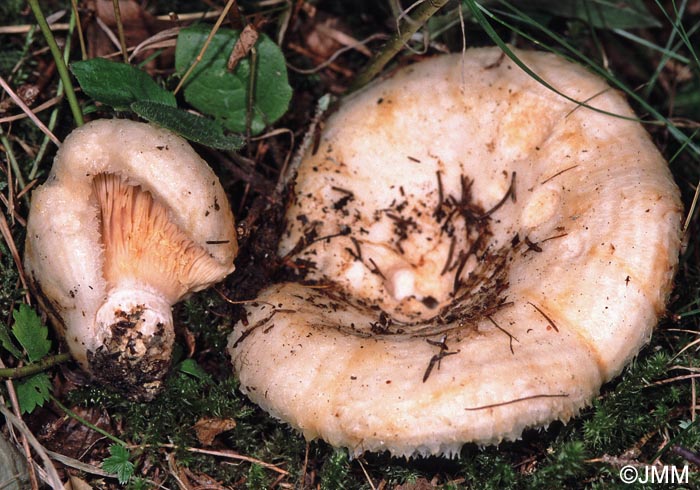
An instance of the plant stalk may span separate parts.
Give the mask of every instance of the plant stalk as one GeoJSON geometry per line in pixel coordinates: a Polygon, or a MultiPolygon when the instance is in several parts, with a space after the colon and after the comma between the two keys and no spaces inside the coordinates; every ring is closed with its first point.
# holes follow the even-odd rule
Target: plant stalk
{"type": "Polygon", "coordinates": [[[67,99],[72,112],[76,125],[80,126],[84,124],[84,120],[82,112],[73,88],[67,66],[63,61],[63,57],[39,4],[39,0],[28,0],[28,1],[53,56],[60,78],[64,85],[67,99]]]}
{"type": "Polygon", "coordinates": [[[106,431],[88,421],[76,413],[71,410],[60,402],[57,398],[52,395],[50,395],[52,401],[62,410],[69,416],[85,426],[91,429],[114,442],[123,446],[127,448],[127,443],[106,431]]]}
{"type": "Polygon", "coordinates": [[[441,8],[448,3],[448,0],[425,0],[415,9],[415,13],[411,16],[406,16],[400,20],[397,31],[389,40],[379,53],[373,57],[364,69],[358,74],[348,90],[348,92],[353,92],[361,88],[375,78],[392,58],[396,55],[417,31],[441,8]]]}
{"type": "Polygon", "coordinates": [[[0,378],[11,379],[21,378],[33,375],[46,370],[56,365],[67,361],[71,359],[70,353],[62,353],[56,355],[50,356],[42,359],[38,362],[21,367],[11,368],[4,368],[0,369],[0,378]]]}

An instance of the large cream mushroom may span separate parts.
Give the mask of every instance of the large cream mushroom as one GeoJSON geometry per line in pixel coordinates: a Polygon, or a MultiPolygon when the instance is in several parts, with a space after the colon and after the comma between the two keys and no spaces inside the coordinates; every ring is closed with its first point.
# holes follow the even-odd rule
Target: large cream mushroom
{"type": "Polygon", "coordinates": [[[215,174],[184,140],[168,131],[142,123],[123,120],[98,120],[77,129],[61,145],[47,181],[33,193],[27,232],[25,267],[40,299],[63,335],[75,359],[97,379],[132,398],[149,400],[158,392],[169,367],[175,334],[171,306],[192,293],[221,280],[234,269],[233,261],[237,248],[233,216],[225,194],[215,174]]]}
{"type": "Polygon", "coordinates": [[[518,57],[548,83],[573,99],[594,106],[598,111],[575,104],[532,79],[497,49],[487,48],[436,58],[404,68],[387,79],[349,97],[327,121],[319,142],[301,161],[279,254],[306,274],[303,281],[273,285],[260,294],[230,338],[230,352],[244,392],[272,414],[302,431],[307,438],[322,438],[353,453],[388,450],[395,455],[456,455],[464,442],[487,444],[520,437],[523,429],[573,417],[597,393],[602,384],[617,375],[647,341],[667,302],[679,250],[681,206],[677,189],[663,159],[621,95],[581,67],[548,54],[516,50],[518,57]]]}

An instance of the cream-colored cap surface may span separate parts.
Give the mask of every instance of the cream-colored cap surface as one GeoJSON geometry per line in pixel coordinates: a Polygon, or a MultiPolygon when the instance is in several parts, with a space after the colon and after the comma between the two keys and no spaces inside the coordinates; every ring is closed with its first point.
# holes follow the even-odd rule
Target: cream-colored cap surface
{"type": "Polygon", "coordinates": [[[312,438],[318,437],[356,453],[387,450],[396,455],[457,454],[463,442],[490,444],[519,437],[524,429],[574,417],[597,393],[602,384],[617,375],[647,341],[666,306],[680,247],[681,203],[667,165],[621,95],[581,67],[549,54],[516,50],[519,58],[556,89],[599,110],[579,106],[536,82],[494,47],[434,58],[409,66],[345,100],[326,122],[316,151],[307,152],[299,169],[279,254],[297,265],[304,282],[277,284],[263,291],[231,336],[230,352],[244,392],[256,403],[312,438]]]}

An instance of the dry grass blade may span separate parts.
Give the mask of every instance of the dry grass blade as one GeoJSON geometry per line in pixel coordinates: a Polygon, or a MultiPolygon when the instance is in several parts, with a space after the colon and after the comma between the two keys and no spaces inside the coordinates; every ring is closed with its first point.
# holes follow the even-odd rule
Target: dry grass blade
{"type": "MultiPolygon", "coordinates": [[[[383,34],[373,34],[363,39],[355,42],[337,50],[327,59],[314,67],[309,69],[304,69],[296,67],[288,63],[287,66],[294,71],[301,74],[313,74],[327,67],[331,66],[338,57],[344,53],[353,50],[358,50],[359,47],[363,47],[371,41],[388,38],[383,34]]],[[[299,46],[295,45],[296,50],[305,55],[312,56],[310,52],[299,46]]],[[[335,67],[336,71],[340,71],[345,75],[352,74],[351,70],[345,70],[340,67],[335,67]]]]}
{"type": "MultiPolygon", "coordinates": [[[[26,34],[30,32],[35,26],[27,24],[25,25],[0,26],[0,35],[7,35],[26,34]]],[[[65,23],[55,23],[50,25],[51,31],[65,31],[69,29],[69,24],[65,23]]]]}
{"type": "Polygon", "coordinates": [[[226,5],[216,22],[197,56],[180,80],[173,93],[177,94],[191,74],[196,67],[201,61],[214,36],[226,18],[231,8],[235,3],[236,0],[228,0],[226,5]]]}
{"type": "MultiPolygon", "coordinates": [[[[251,457],[243,455],[233,451],[223,450],[210,450],[192,447],[186,447],[185,450],[194,453],[210,455],[227,459],[231,459],[253,463],[285,476],[289,475],[289,472],[273,464],[251,457]]],[[[178,446],[171,444],[164,444],[159,446],[159,447],[171,449],[176,449],[178,446]]]]}
{"type": "Polygon", "coordinates": [[[60,140],[40,121],[36,115],[12,89],[7,83],[4,78],[0,75],[0,85],[12,99],[35,124],[45,134],[59,147],[61,143],[60,140]]]}
{"type": "Polygon", "coordinates": [[[0,214],[0,231],[9,249],[17,268],[22,286],[25,291],[27,291],[26,296],[26,300],[27,304],[31,304],[30,297],[28,291],[28,284],[27,284],[23,269],[20,255],[13,238],[11,231],[4,214],[0,214]]]}
{"type": "Polygon", "coordinates": [[[158,49],[170,47],[174,47],[176,43],[175,39],[176,39],[180,31],[181,27],[175,27],[161,31],[143,41],[133,48],[132,52],[129,58],[129,62],[130,62],[143,51],[150,49],[158,49]]]}
{"type": "Polygon", "coordinates": [[[119,2],[121,0],[113,0],[113,5],[115,18],[118,30],[119,44],[123,58],[124,62],[128,64],[128,51],[127,49],[124,28],[121,17],[121,12],[119,2]]]}
{"type": "Polygon", "coordinates": [[[0,118],[0,124],[7,123],[23,119],[30,117],[29,114],[35,114],[41,112],[54,106],[62,100],[62,97],[56,96],[33,108],[29,108],[29,112],[6,117],[0,118]]]}
{"type": "Polygon", "coordinates": [[[31,446],[42,461],[43,463],[48,485],[55,490],[62,490],[63,486],[58,473],[44,447],[42,446],[22,419],[14,415],[4,406],[0,403],[0,411],[8,423],[12,424],[28,441],[31,446]]]}

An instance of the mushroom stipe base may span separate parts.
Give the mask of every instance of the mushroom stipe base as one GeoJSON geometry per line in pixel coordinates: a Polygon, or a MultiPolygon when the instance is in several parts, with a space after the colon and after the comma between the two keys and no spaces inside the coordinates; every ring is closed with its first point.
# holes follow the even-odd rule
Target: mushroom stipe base
{"type": "Polygon", "coordinates": [[[544,80],[564,94],[597,109],[581,106],[543,87],[493,47],[432,59],[407,67],[347,98],[325,123],[316,149],[308,149],[298,169],[278,254],[301,271],[298,280],[272,285],[260,293],[230,337],[229,350],[244,393],[273,415],[299,429],[308,439],[321,438],[358,456],[365,451],[388,451],[396,456],[456,455],[464,443],[492,444],[519,438],[524,429],[574,417],[598,392],[602,384],[617,375],[647,341],[665,308],[678,259],[682,210],[678,190],[663,159],[621,95],[582,68],[549,54],[515,50],[519,58],[544,80]]]}

